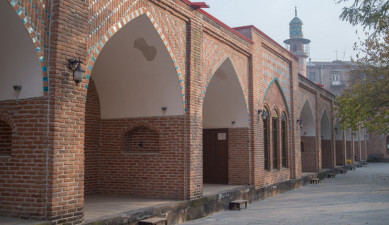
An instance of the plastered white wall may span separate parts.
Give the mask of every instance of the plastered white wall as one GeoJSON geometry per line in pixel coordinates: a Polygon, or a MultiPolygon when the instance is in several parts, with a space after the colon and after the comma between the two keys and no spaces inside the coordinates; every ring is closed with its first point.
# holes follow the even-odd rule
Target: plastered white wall
{"type": "Polygon", "coordinates": [[[302,120],[303,128],[301,128],[300,133],[301,136],[316,136],[315,124],[313,114],[310,106],[308,101],[306,101],[302,109],[300,116],[300,120],[302,120]]]}
{"type": "Polygon", "coordinates": [[[324,111],[321,118],[321,132],[322,140],[331,140],[331,125],[329,121],[327,112],[325,111],[324,111]]]}
{"type": "Polygon", "coordinates": [[[104,119],[138,117],[144,117],[168,115],[184,115],[184,108],[179,80],[172,60],[166,48],[151,22],[146,15],[142,15],[132,21],[123,27],[107,42],[97,59],[92,72],[92,79],[94,79],[100,100],[101,108],[101,117],[104,119]],[[147,44],[143,52],[138,48],[145,43],[147,44]],[[161,107],[167,107],[167,111],[164,115],[161,107]],[[140,45],[133,45],[137,39],[140,45]],[[155,52],[156,49],[156,56],[152,57],[155,52]]]}
{"type": "Polygon", "coordinates": [[[1,29],[0,42],[0,100],[9,100],[29,98],[43,96],[43,79],[41,66],[39,59],[32,41],[21,20],[11,6],[8,1],[2,0],[0,3],[0,31],[1,29]],[[20,93],[15,92],[13,88],[14,85],[21,85],[22,89],[20,93]]]}
{"type": "Polygon", "coordinates": [[[232,128],[249,127],[248,114],[242,89],[240,85],[235,71],[230,60],[228,58],[217,70],[211,80],[206,92],[203,108],[203,128],[232,128]],[[236,124],[231,124],[233,120],[236,124]]]}

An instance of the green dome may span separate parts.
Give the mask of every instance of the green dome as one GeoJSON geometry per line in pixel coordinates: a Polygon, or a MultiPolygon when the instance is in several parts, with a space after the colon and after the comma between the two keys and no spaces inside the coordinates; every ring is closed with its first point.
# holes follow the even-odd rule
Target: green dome
{"type": "Polygon", "coordinates": [[[289,24],[290,38],[303,38],[303,23],[301,19],[296,16],[291,20],[289,24]]]}
{"type": "Polygon", "coordinates": [[[295,17],[290,21],[289,25],[303,25],[303,23],[301,19],[296,16],[297,17],[295,17]]]}

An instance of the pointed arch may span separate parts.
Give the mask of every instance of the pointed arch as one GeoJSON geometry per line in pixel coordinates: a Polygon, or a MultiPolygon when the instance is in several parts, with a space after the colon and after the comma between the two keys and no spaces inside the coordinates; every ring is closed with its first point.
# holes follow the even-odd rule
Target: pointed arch
{"type": "Polygon", "coordinates": [[[204,80],[202,95],[202,102],[204,105],[204,101],[207,90],[210,83],[217,70],[222,66],[225,62],[230,61],[234,69],[234,72],[239,82],[244,98],[246,105],[247,112],[248,116],[249,119],[250,117],[249,108],[247,95],[246,95],[243,83],[241,79],[238,75],[234,61],[230,55],[228,54],[227,54],[220,59],[210,71],[208,71],[208,75],[207,73],[204,80]]]}
{"type": "MultiPolygon", "coordinates": [[[[35,69],[31,69],[30,72],[35,71],[36,74],[39,74],[40,78],[33,78],[33,76],[29,76],[28,79],[38,79],[33,81],[28,80],[29,86],[25,85],[24,86],[30,89],[23,89],[27,92],[21,93],[20,98],[38,97],[43,95],[47,95],[48,89],[48,78],[46,56],[47,55],[46,46],[41,44],[46,41],[49,34],[45,22],[49,13],[41,7],[45,5],[41,2],[33,7],[31,1],[22,2],[14,0],[10,0],[6,1],[1,1],[0,8],[1,15],[6,17],[8,19],[2,19],[3,26],[12,26],[13,27],[22,25],[27,33],[28,37],[32,43],[31,50],[25,50],[31,52],[31,53],[27,54],[22,53],[23,56],[32,55],[32,51],[37,56],[36,61],[32,63],[29,61],[30,64],[34,64],[35,69]],[[9,14],[9,6],[19,19],[18,21],[22,24],[12,25],[14,19],[11,18],[14,16],[9,14]],[[31,21],[31,14],[37,14],[40,16],[33,17],[38,21],[31,21]],[[31,90],[31,88],[38,88],[37,86],[33,86],[33,84],[39,85],[39,91],[31,90]],[[34,27],[31,22],[36,22],[34,27]],[[25,6],[21,5],[25,4],[25,6]]],[[[20,51],[16,50],[13,47],[12,52],[20,54],[20,51]]],[[[23,68],[19,66],[12,66],[12,68],[23,68]]],[[[13,29],[12,32],[16,32],[17,29],[13,29]]],[[[17,61],[19,64],[24,62],[17,61]]],[[[21,80],[25,80],[23,77],[23,79],[19,78],[21,80]]]]}
{"type": "Polygon", "coordinates": [[[290,119],[290,112],[288,102],[284,92],[280,83],[280,82],[276,76],[269,84],[266,90],[264,95],[262,103],[263,102],[264,104],[267,94],[267,93],[274,82],[275,83],[276,83],[279,88],[281,91],[283,99],[284,100],[287,111],[288,116],[290,119]]]}
{"type": "Polygon", "coordinates": [[[236,127],[249,127],[249,113],[245,96],[241,83],[232,62],[228,56],[219,66],[209,77],[212,79],[205,84],[203,94],[205,95],[203,98],[203,114],[204,126],[210,128],[208,125],[213,124],[212,127],[216,128],[229,127],[232,121],[236,122],[236,127]],[[220,116],[220,109],[224,112],[222,116],[220,116]],[[215,110],[215,107],[219,109],[219,111],[215,110]]]}
{"type": "Polygon", "coordinates": [[[321,114],[320,121],[321,135],[323,140],[331,140],[331,126],[332,128],[330,121],[331,121],[328,114],[326,109],[324,109],[321,114]]]}
{"type": "Polygon", "coordinates": [[[315,122],[314,115],[312,109],[308,100],[306,100],[305,103],[304,103],[300,113],[300,118],[298,118],[302,121],[303,127],[302,129],[301,127],[300,134],[302,136],[316,136],[315,122]]]}
{"type": "Polygon", "coordinates": [[[85,76],[86,80],[85,89],[88,89],[88,85],[92,72],[95,63],[99,55],[103,48],[110,39],[123,27],[132,21],[140,16],[145,15],[147,16],[149,20],[153,25],[156,31],[161,39],[169,54],[177,75],[181,91],[182,96],[183,108],[185,112],[186,110],[185,82],[185,70],[180,65],[180,63],[175,54],[171,45],[164,32],[162,27],[158,24],[154,14],[145,7],[141,7],[124,16],[115,24],[109,28],[107,32],[103,35],[100,38],[95,45],[92,46],[88,51],[89,57],[87,65],[86,75],[85,76]]]}

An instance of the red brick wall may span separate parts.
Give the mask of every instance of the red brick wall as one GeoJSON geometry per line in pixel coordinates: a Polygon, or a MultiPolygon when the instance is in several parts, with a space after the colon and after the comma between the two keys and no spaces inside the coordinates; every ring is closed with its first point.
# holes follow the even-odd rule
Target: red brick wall
{"type": "Polygon", "coordinates": [[[332,153],[331,149],[332,141],[330,140],[321,140],[321,149],[322,159],[321,157],[322,163],[322,168],[332,168],[332,153]]]}
{"type": "Polygon", "coordinates": [[[377,135],[369,134],[369,139],[367,142],[367,153],[368,157],[371,156],[383,158],[389,159],[389,155],[386,146],[386,136],[389,134],[385,135],[377,135]]]}
{"type": "Polygon", "coordinates": [[[47,101],[45,98],[37,98],[14,101],[6,101],[0,102],[0,120],[6,122],[12,129],[12,147],[10,156],[0,156],[0,215],[36,219],[45,219],[45,213],[47,205],[45,201],[49,191],[48,189],[46,171],[52,169],[46,163],[48,150],[47,146],[49,141],[47,136],[48,122],[47,101]]]}
{"type": "Polygon", "coordinates": [[[313,172],[317,171],[317,165],[316,160],[318,160],[316,154],[317,154],[316,145],[316,137],[301,136],[301,142],[303,143],[304,147],[304,151],[301,152],[302,166],[302,171],[305,172],[313,172]]]}
{"type": "Polygon", "coordinates": [[[99,187],[99,173],[100,169],[99,165],[100,159],[100,137],[101,133],[100,126],[101,128],[100,113],[100,104],[99,97],[97,93],[95,85],[92,78],[89,83],[88,92],[85,109],[85,145],[84,149],[85,159],[85,184],[84,182],[85,195],[97,192],[99,187]]]}
{"type": "Polygon", "coordinates": [[[250,164],[249,159],[250,159],[249,154],[250,154],[249,147],[250,142],[249,137],[249,128],[234,128],[228,130],[228,173],[228,178],[229,184],[245,184],[245,185],[250,183],[249,178],[250,173],[249,172],[249,168],[250,164]]]}
{"type": "Polygon", "coordinates": [[[183,199],[184,171],[184,146],[185,142],[184,131],[184,116],[120,119],[116,119],[100,120],[100,111],[99,100],[93,80],[92,79],[89,86],[86,106],[85,145],[85,194],[102,193],[127,194],[138,196],[157,197],[183,199]],[[133,147],[129,149],[130,143],[130,136],[132,137],[133,147]],[[139,141],[142,141],[143,148],[138,148],[139,141]]]}
{"type": "Polygon", "coordinates": [[[168,117],[137,118],[131,119],[110,119],[101,121],[100,184],[99,191],[104,193],[127,194],[138,196],[156,197],[180,199],[183,199],[184,171],[185,167],[184,158],[185,147],[184,126],[184,116],[168,117]],[[151,127],[159,132],[159,150],[157,153],[153,152],[134,152],[125,150],[124,141],[125,133],[137,126],[142,126],[151,127]]]}
{"type": "Polygon", "coordinates": [[[11,154],[12,136],[12,131],[10,125],[5,121],[0,120],[0,156],[10,156],[11,154]]]}
{"type": "Polygon", "coordinates": [[[124,147],[126,151],[135,152],[158,152],[159,148],[159,134],[155,131],[147,127],[143,126],[138,126],[124,134],[124,147]]]}
{"type": "Polygon", "coordinates": [[[321,144],[322,162],[322,168],[332,168],[332,153],[331,149],[332,141],[330,140],[321,140],[321,144]]]}
{"type": "Polygon", "coordinates": [[[337,140],[336,143],[336,164],[337,166],[341,166],[345,164],[345,152],[343,148],[343,141],[339,140],[337,140]]]}

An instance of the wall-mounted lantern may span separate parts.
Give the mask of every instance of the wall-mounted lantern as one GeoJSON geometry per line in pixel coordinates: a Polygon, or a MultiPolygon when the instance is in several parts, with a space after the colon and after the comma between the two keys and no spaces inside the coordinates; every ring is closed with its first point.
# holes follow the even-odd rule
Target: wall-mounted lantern
{"type": "Polygon", "coordinates": [[[298,119],[297,121],[296,119],[296,123],[300,126],[298,127],[303,128],[303,125],[302,120],[298,119]]]}
{"type": "Polygon", "coordinates": [[[85,72],[81,67],[81,65],[82,61],[78,58],[75,57],[73,58],[68,59],[68,68],[73,71],[73,78],[76,84],[77,86],[79,82],[81,82],[84,76],[84,72],[85,72]]]}
{"type": "Polygon", "coordinates": [[[265,110],[258,109],[258,121],[260,117],[264,120],[266,120],[268,116],[268,112],[265,110]]]}

